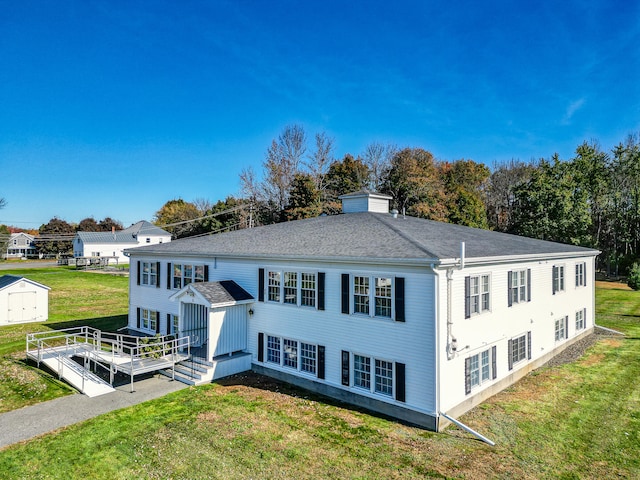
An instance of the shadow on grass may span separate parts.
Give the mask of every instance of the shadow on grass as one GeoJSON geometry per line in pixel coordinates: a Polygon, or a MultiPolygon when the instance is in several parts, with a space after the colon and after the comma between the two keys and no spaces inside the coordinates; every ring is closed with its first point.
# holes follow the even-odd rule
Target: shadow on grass
{"type": "Polygon", "coordinates": [[[428,430],[421,426],[359,406],[345,402],[307,390],[274,378],[251,371],[241,373],[223,378],[214,382],[216,384],[227,387],[238,386],[243,386],[285,395],[291,397],[320,402],[327,405],[367,415],[376,418],[423,430],[425,435],[438,435],[438,433],[428,430]]]}
{"type": "Polygon", "coordinates": [[[47,322],[46,325],[53,330],[61,330],[76,327],[87,326],[109,332],[114,332],[121,328],[126,326],[128,322],[128,317],[127,313],[122,315],[108,316],[58,322],[47,322]]]}

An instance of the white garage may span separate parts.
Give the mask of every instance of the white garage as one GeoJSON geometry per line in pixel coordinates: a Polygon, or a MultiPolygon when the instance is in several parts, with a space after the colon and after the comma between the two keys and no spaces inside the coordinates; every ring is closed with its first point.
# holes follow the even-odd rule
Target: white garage
{"type": "Polygon", "coordinates": [[[48,293],[50,288],[26,278],[12,275],[5,275],[0,278],[0,325],[5,325],[17,323],[40,321],[46,321],[48,318],[48,293]]]}

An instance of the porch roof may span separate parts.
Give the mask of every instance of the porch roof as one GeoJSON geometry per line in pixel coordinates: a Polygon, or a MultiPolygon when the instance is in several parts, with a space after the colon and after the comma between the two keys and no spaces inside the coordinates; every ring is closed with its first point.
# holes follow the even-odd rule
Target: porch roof
{"type": "Polygon", "coordinates": [[[254,297],[232,280],[223,280],[225,281],[205,282],[191,283],[180,290],[170,297],[171,300],[176,300],[191,292],[199,297],[208,303],[210,307],[217,307],[254,302],[254,297]]]}

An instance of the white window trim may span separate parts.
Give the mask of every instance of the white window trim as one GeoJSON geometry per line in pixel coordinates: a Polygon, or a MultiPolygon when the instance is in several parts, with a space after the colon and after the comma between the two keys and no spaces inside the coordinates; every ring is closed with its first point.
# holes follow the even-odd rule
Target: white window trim
{"type": "Polygon", "coordinates": [[[396,381],[395,362],[391,360],[383,358],[365,354],[358,352],[350,352],[350,382],[352,387],[362,392],[367,392],[373,395],[390,399],[395,399],[396,389],[396,381]],[[376,390],[377,377],[376,370],[376,361],[385,362],[391,364],[391,392],[387,393],[376,390]],[[358,356],[370,359],[369,360],[369,388],[358,385],[355,382],[356,373],[355,366],[355,357],[358,356]]]}
{"type": "Polygon", "coordinates": [[[556,343],[563,342],[568,338],[567,323],[567,317],[555,318],[554,327],[554,338],[556,343]]]}
{"type": "Polygon", "coordinates": [[[149,332],[156,332],[158,319],[157,312],[151,309],[147,308],[141,308],[140,317],[140,328],[149,332]],[[154,314],[156,318],[155,319],[156,324],[154,327],[152,324],[154,314]],[[147,313],[147,315],[144,314],[147,313]]]}
{"type": "Polygon", "coordinates": [[[529,287],[528,282],[528,268],[513,270],[511,272],[512,277],[511,282],[511,289],[509,293],[511,297],[511,301],[512,305],[523,303],[527,303],[527,292],[529,287]],[[514,289],[517,290],[517,294],[515,300],[512,295],[514,289]],[[521,298],[522,292],[522,288],[524,288],[524,299],[521,298]],[[524,280],[525,281],[521,282],[522,274],[524,271],[524,280]],[[516,283],[514,283],[514,275],[516,278],[516,283]]]}
{"type": "Polygon", "coordinates": [[[578,288],[586,286],[586,262],[580,262],[575,264],[575,287],[578,288]]]}
{"type": "Polygon", "coordinates": [[[469,275],[469,311],[470,317],[481,315],[485,313],[490,313],[492,308],[492,301],[491,297],[492,285],[492,277],[490,273],[477,273],[479,274],[469,275]],[[472,285],[474,277],[478,282],[478,311],[474,313],[472,298],[477,295],[472,293],[472,285]],[[484,277],[488,277],[488,292],[483,292],[482,290],[484,277]],[[483,309],[483,297],[485,293],[488,295],[488,307],[483,309]]]}
{"type": "Polygon", "coordinates": [[[578,332],[585,329],[586,327],[586,309],[581,309],[575,312],[575,324],[576,332],[578,332]],[[581,325],[580,327],[578,321],[579,323],[578,317],[581,317],[581,325]]]}
{"type": "Polygon", "coordinates": [[[472,355],[469,355],[468,358],[472,358],[477,357],[478,361],[478,366],[477,370],[478,374],[478,383],[474,384],[473,381],[473,375],[474,369],[472,368],[469,373],[471,375],[471,379],[470,384],[471,390],[482,387],[483,385],[491,382],[495,379],[492,378],[492,348],[489,348],[472,355]],[[484,353],[487,353],[488,364],[488,378],[483,378],[483,368],[482,357],[484,353]]]}
{"type": "Polygon", "coordinates": [[[350,275],[349,293],[350,297],[349,302],[350,313],[354,315],[373,318],[386,319],[395,320],[395,287],[396,277],[393,275],[386,275],[366,274],[354,273],[350,275]],[[376,315],[376,306],[375,301],[376,299],[375,284],[376,279],[391,279],[390,292],[390,316],[376,315]],[[368,278],[368,286],[369,290],[368,295],[369,309],[369,313],[357,312],[355,310],[355,277],[363,277],[368,278]]]}
{"type": "Polygon", "coordinates": [[[141,261],[140,270],[141,277],[140,280],[140,286],[146,286],[155,287],[157,286],[158,278],[159,273],[157,268],[158,266],[157,262],[145,261],[141,261]],[[149,269],[147,276],[147,282],[144,281],[145,277],[144,269],[146,264],[149,269]],[[155,274],[150,273],[152,269],[156,270],[155,274]],[[152,275],[153,275],[155,280],[153,282],[151,281],[152,275]]]}
{"type": "Polygon", "coordinates": [[[512,354],[512,365],[514,366],[523,362],[526,362],[528,359],[527,351],[529,347],[527,343],[528,342],[527,333],[516,336],[511,339],[513,347],[512,354]],[[515,341],[521,339],[519,338],[524,338],[524,350],[523,357],[517,360],[513,359],[513,354],[515,351],[515,341]]]}
{"type": "MultiPolygon", "coordinates": [[[[309,270],[270,268],[265,268],[265,302],[293,306],[312,309],[318,309],[318,272],[309,270]],[[302,302],[302,280],[303,274],[314,276],[314,305],[304,305],[302,302]],[[285,273],[296,273],[296,303],[285,302],[285,273]],[[280,275],[279,287],[278,285],[279,296],[278,300],[270,300],[270,290],[269,273],[276,273],[280,275]]],[[[306,291],[313,291],[310,289],[303,289],[306,291]]]]}
{"type": "Polygon", "coordinates": [[[554,294],[562,293],[566,291],[566,278],[567,280],[566,272],[566,268],[565,264],[556,264],[552,266],[552,288],[554,294]],[[558,275],[557,280],[554,273],[557,268],[558,275]]]}
{"type": "Polygon", "coordinates": [[[296,372],[302,375],[306,375],[317,379],[318,371],[318,344],[308,341],[300,340],[296,338],[287,337],[279,335],[265,333],[265,363],[279,367],[284,371],[291,371],[296,372]],[[303,358],[302,351],[302,344],[310,345],[315,348],[315,368],[313,373],[302,369],[303,358]],[[296,368],[285,364],[285,341],[296,342],[296,368]],[[279,362],[276,362],[269,360],[269,337],[277,338],[279,341],[279,362]]]}
{"type": "Polygon", "coordinates": [[[191,283],[198,283],[205,282],[208,280],[204,278],[205,274],[205,264],[197,264],[182,262],[175,262],[171,264],[171,284],[172,290],[179,290],[184,287],[191,283]],[[196,279],[196,271],[197,267],[202,267],[202,279],[196,279]],[[187,277],[185,275],[185,266],[191,267],[191,274],[188,280],[190,281],[186,282],[187,277]],[[178,277],[175,274],[176,270],[176,266],[180,266],[180,276],[178,277]],[[176,278],[181,278],[180,279],[180,286],[175,285],[176,278]]]}

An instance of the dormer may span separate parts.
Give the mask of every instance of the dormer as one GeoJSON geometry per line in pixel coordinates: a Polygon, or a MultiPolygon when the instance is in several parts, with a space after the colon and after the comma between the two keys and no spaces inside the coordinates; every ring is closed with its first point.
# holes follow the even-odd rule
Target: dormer
{"type": "Polygon", "coordinates": [[[342,202],[342,213],[372,212],[373,213],[389,213],[389,201],[393,198],[390,196],[364,190],[357,192],[343,195],[338,197],[342,202]]]}

